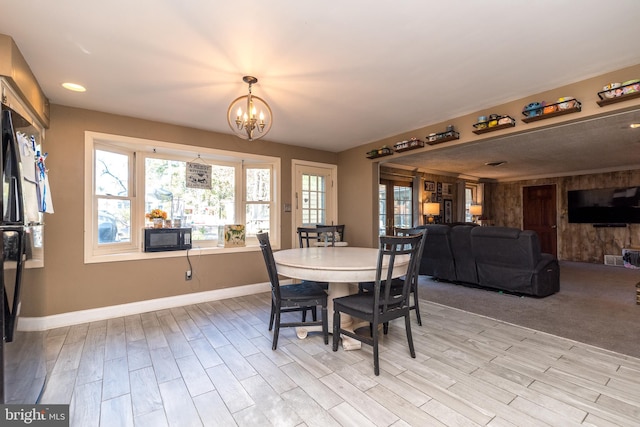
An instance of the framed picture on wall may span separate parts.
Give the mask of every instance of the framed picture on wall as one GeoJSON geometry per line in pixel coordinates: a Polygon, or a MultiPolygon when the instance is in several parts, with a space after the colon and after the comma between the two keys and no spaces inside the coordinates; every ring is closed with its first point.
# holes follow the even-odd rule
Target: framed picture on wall
{"type": "Polygon", "coordinates": [[[443,188],[442,192],[443,196],[450,196],[453,194],[452,191],[452,184],[448,183],[443,183],[443,188]]]}
{"type": "Polygon", "coordinates": [[[424,191],[427,192],[434,192],[436,191],[436,187],[435,182],[431,181],[425,181],[424,184],[424,191]]]}
{"type": "Polygon", "coordinates": [[[452,200],[450,199],[445,199],[444,202],[444,223],[449,225],[452,221],[452,200]]]}

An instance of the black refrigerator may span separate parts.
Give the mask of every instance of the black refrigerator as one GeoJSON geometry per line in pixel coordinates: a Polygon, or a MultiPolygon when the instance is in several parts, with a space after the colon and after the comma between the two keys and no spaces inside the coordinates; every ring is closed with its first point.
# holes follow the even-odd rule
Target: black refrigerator
{"type": "Polygon", "coordinates": [[[0,173],[2,177],[0,219],[0,231],[2,246],[0,253],[0,290],[2,302],[0,317],[2,336],[0,355],[0,403],[15,404],[33,404],[38,403],[44,387],[46,375],[46,362],[44,344],[44,332],[28,332],[18,331],[17,326],[22,302],[22,289],[28,284],[25,280],[25,265],[33,256],[34,251],[42,250],[42,214],[40,210],[36,147],[41,147],[39,128],[30,117],[24,115],[29,111],[21,108],[21,114],[5,103],[7,99],[3,86],[2,108],[0,117],[2,130],[2,148],[0,152],[0,173]]]}

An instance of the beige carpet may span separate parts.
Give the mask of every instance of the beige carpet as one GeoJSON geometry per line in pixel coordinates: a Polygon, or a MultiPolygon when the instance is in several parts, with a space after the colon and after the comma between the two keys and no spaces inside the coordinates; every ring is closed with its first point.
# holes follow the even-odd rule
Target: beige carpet
{"type": "Polygon", "coordinates": [[[437,282],[426,276],[420,276],[420,298],[433,302],[498,319],[515,324],[640,358],[640,305],[636,305],[636,284],[640,282],[640,270],[594,264],[570,262],[561,262],[561,284],[559,292],[546,298],[521,297],[499,292],[467,287],[445,282],[437,282]]]}

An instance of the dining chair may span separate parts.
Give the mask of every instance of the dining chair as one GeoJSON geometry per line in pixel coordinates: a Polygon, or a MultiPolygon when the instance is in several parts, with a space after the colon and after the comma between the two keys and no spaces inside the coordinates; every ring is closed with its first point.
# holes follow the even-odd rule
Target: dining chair
{"type": "MultiPolygon", "coordinates": [[[[316,246],[335,246],[336,226],[319,226],[298,227],[297,230],[300,248],[306,248],[316,246]],[[324,241],[324,245],[320,243],[324,241]]],[[[313,282],[316,283],[325,289],[328,289],[328,282],[313,282]]],[[[307,310],[302,312],[302,322],[306,321],[307,310]]],[[[315,308],[312,312],[313,320],[318,320],[315,308]]],[[[303,280],[302,283],[306,283],[308,281],[303,280]]]]}
{"type": "MultiPolygon", "coordinates": [[[[338,225],[330,225],[330,227],[335,227],[336,233],[334,239],[334,243],[337,242],[344,242],[346,241],[344,235],[345,226],[344,224],[340,224],[338,225]]],[[[316,226],[317,228],[324,227],[328,227],[327,225],[321,224],[317,224],[316,226]]]]}
{"type": "MultiPolygon", "coordinates": [[[[420,243],[420,247],[418,250],[417,261],[415,265],[416,270],[413,275],[410,291],[410,302],[412,299],[412,305],[408,308],[415,311],[417,320],[419,326],[422,326],[419,303],[418,286],[420,261],[422,259],[422,255],[427,237],[427,229],[419,228],[401,228],[397,227],[393,230],[396,236],[408,236],[412,235],[423,234],[423,237],[420,243]]],[[[404,284],[404,277],[392,279],[392,292],[397,293],[401,292],[404,284]]],[[[374,286],[374,282],[361,282],[358,284],[359,292],[373,292],[374,286]]],[[[385,324],[385,329],[388,327],[385,324]]]]}
{"type": "Polygon", "coordinates": [[[272,349],[276,351],[280,328],[285,327],[314,326],[321,326],[325,344],[328,344],[328,319],[327,308],[328,296],[326,291],[315,282],[309,282],[280,286],[277,268],[270,243],[268,233],[257,233],[257,237],[265,262],[271,286],[271,309],[269,325],[269,331],[274,330],[272,349]],[[322,319],[319,321],[315,319],[309,322],[281,322],[281,314],[284,313],[300,311],[305,312],[312,307],[315,312],[316,306],[321,306],[322,319]]]}
{"type": "Polygon", "coordinates": [[[392,320],[404,317],[406,333],[411,357],[416,358],[411,332],[410,310],[409,295],[414,276],[417,270],[415,264],[419,262],[418,252],[424,239],[424,233],[407,236],[381,236],[373,291],[350,295],[333,299],[334,312],[333,317],[333,351],[337,351],[339,339],[341,334],[369,345],[373,346],[374,370],[375,376],[379,375],[379,325],[387,324],[392,320]],[[371,336],[365,336],[340,327],[340,321],[341,313],[369,322],[372,326],[371,331],[371,336]],[[409,256],[409,262],[400,293],[392,291],[393,272],[397,257],[404,255],[409,256]]]}
{"type": "Polygon", "coordinates": [[[298,227],[297,232],[299,240],[299,246],[300,248],[316,246],[335,246],[337,228],[334,226],[318,226],[314,227],[298,227]]]}

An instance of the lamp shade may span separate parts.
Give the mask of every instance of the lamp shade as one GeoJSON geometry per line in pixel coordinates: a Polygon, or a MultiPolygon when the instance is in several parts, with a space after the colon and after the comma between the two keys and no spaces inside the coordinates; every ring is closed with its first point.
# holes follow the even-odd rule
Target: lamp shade
{"type": "Polygon", "coordinates": [[[440,203],[434,202],[428,202],[423,204],[423,214],[426,215],[439,215],[440,213],[440,203]]]}
{"type": "Polygon", "coordinates": [[[483,211],[482,206],[482,205],[477,204],[475,205],[471,205],[469,209],[470,214],[474,216],[481,216],[483,211]]]}

